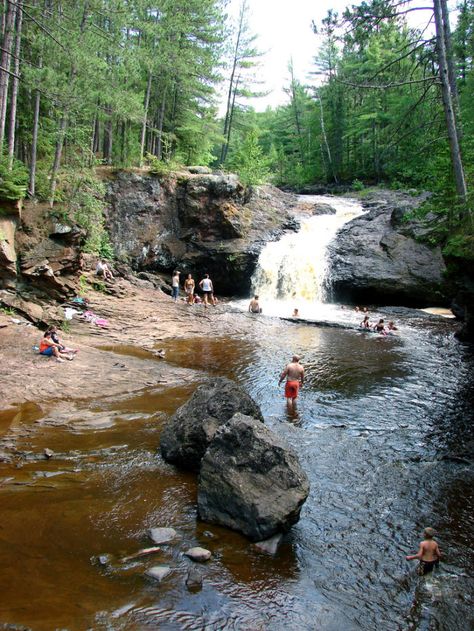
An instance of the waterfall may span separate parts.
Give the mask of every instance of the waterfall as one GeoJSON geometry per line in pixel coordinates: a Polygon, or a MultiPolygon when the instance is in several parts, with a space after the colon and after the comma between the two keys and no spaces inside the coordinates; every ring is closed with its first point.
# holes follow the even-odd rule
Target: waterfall
{"type": "Polygon", "coordinates": [[[276,301],[290,302],[297,306],[304,302],[306,306],[324,303],[326,298],[324,287],[328,270],[327,247],[340,228],[346,223],[364,212],[360,203],[354,200],[322,196],[299,196],[304,203],[326,203],[336,210],[336,214],[311,216],[302,220],[300,230],[296,233],[287,234],[277,241],[268,243],[260,254],[256,270],[252,278],[252,292],[258,294],[262,302],[268,303],[276,301]]]}

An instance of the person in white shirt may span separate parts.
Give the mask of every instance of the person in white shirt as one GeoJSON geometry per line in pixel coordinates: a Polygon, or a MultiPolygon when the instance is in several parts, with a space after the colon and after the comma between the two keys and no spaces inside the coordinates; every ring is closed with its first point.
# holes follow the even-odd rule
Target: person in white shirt
{"type": "Polygon", "coordinates": [[[203,292],[204,296],[204,306],[207,307],[208,301],[215,306],[216,302],[213,291],[213,284],[208,274],[205,274],[204,278],[199,282],[199,286],[203,292]]]}
{"type": "Polygon", "coordinates": [[[176,303],[177,299],[178,301],[179,293],[180,277],[180,273],[177,269],[173,272],[172,281],[172,297],[176,303]]]}

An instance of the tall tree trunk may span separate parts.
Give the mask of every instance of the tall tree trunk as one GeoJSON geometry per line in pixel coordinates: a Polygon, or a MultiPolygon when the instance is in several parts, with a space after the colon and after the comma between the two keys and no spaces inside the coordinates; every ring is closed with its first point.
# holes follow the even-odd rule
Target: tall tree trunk
{"type": "MultiPolygon", "coordinates": [[[[447,4],[447,0],[440,0],[443,25],[443,30],[447,61],[449,81],[452,97],[456,115],[460,116],[459,97],[456,79],[456,74],[454,66],[454,60],[451,33],[449,19],[449,12],[447,4]]],[[[459,127],[457,132],[460,132],[459,127]]]]}
{"type": "Polygon", "coordinates": [[[162,157],[163,146],[162,139],[165,111],[166,105],[166,90],[165,90],[162,97],[162,101],[159,115],[158,124],[157,129],[158,127],[157,141],[156,145],[156,149],[155,156],[161,161],[162,157]]]}
{"type": "Polygon", "coordinates": [[[434,13],[436,29],[437,47],[439,70],[443,103],[453,169],[455,178],[456,190],[458,198],[462,203],[466,203],[467,199],[467,188],[459,142],[457,123],[449,79],[449,74],[446,49],[445,34],[441,4],[441,0],[433,0],[434,13]]]}
{"type": "Polygon", "coordinates": [[[145,144],[146,132],[148,116],[148,112],[149,106],[151,89],[152,75],[151,71],[149,71],[146,90],[144,106],[144,114],[143,118],[141,135],[140,150],[140,157],[139,166],[142,167],[143,165],[144,150],[145,144]]]}
{"type": "MultiPolygon", "coordinates": [[[[61,158],[63,149],[64,141],[68,124],[68,120],[70,104],[66,102],[62,115],[59,126],[55,152],[55,156],[51,172],[50,191],[50,195],[49,204],[52,209],[54,202],[54,197],[57,184],[57,176],[61,162],[61,158]]],[[[84,5],[80,26],[80,40],[82,40],[82,36],[85,30],[88,16],[89,6],[89,0],[87,0],[84,5]]],[[[71,87],[71,92],[73,91],[75,82],[78,72],[77,66],[73,62],[71,69],[69,82],[71,87]]],[[[59,5],[59,11],[62,11],[61,5],[59,5]]]]}
{"type": "MultiPolygon", "coordinates": [[[[37,148],[39,125],[39,118],[41,94],[39,90],[36,90],[34,94],[33,120],[32,139],[30,164],[28,192],[30,197],[35,197],[35,192],[36,169],[37,157],[37,148]]],[[[42,68],[42,58],[40,57],[38,64],[38,68],[42,68]]]]}
{"type": "Polygon", "coordinates": [[[338,183],[338,179],[334,169],[333,164],[331,152],[326,133],[324,119],[324,112],[323,108],[322,99],[320,95],[318,95],[318,100],[320,107],[320,125],[327,156],[328,164],[330,170],[335,183],[338,183]]]}
{"type": "Polygon", "coordinates": [[[49,202],[50,207],[53,208],[55,192],[57,184],[57,176],[61,162],[61,158],[64,144],[64,140],[66,132],[68,121],[66,114],[64,114],[60,121],[55,151],[55,155],[51,173],[50,193],[49,202]]]}
{"type": "Polygon", "coordinates": [[[227,127],[227,131],[225,136],[225,140],[222,146],[221,153],[221,158],[220,163],[223,164],[227,158],[231,135],[233,118],[234,116],[236,96],[237,96],[237,91],[240,80],[240,76],[236,79],[230,107],[227,127]]]}
{"type": "Polygon", "coordinates": [[[107,118],[104,123],[103,146],[103,157],[107,165],[111,165],[112,163],[113,134],[113,122],[112,115],[113,111],[110,105],[105,108],[107,118]]]}
{"type": "Polygon", "coordinates": [[[5,27],[2,50],[0,60],[0,155],[3,151],[3,148],[6,120],[8,92],[11,60],[11,54],[13,42],[14,25],[17,8],[17,0],[8,0],[7,5],[7,9],[5,19],[5,27]]]}
{"type": "Polygon", "coordinates": [[[20,62],[21,41],[22,31],[22,22],[23,14],[21,0],[17,9],[16,31],[15,48],[14,75],[12,82],[12,88],[10,112],[8,144],[8,161],[9,169],[12,169],[15,145],[16,116],[19,84],[20,62]]]}

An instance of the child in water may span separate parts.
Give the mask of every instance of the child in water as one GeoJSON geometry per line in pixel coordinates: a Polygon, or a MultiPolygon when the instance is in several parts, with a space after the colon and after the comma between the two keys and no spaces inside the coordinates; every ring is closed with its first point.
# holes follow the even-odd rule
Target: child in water
{"type": "Polygon", "coordinates": [[[432,572],[435,567],[438,567],[441,554],[437,543],[434,539],[435,532],[433,528],[429,527],[424,529],[424,540],[420,542],[419,551],[414,555],[410,555],[406,556],[406,560],[410,560],[419,559],[420,562],[417,571],[420,577],[432,572]]]}

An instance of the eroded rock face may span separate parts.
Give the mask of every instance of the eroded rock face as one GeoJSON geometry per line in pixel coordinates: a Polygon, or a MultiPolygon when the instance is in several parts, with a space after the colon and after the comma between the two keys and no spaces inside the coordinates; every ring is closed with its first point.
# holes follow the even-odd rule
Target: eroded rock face
{"type": "Polygon", "coordinates": [[[355,303],[378,304],[400,304],[408,306],[421,307],[446,303],[446,288],[443,275],[446,267],[439,247],[432,248],[416,240],[423,235],[423,228],[419,223],[405,220],[406,214],[424,200],[401,195],[374,193],[375,200],[365,200],[367,213],[351,221],[340,230],[329,248],[330,263],[329,286],[333,299],[355,303]]]}
{"type": "Polygon", "coordinates": [[[247,393],[235,383],[225,378],[215,378],[197,388],[191,398],[182,406],[178,410],[165,426],[161,435],[160,448],[164,459],[183,468],[195,470],[199,469],[202,457],[218,428],[238,412],[254,417],[263,424],[263,418],[259,407],[247,393]]]}
{"type": "Polygon", "coordinates": [[[176,173],[162,181],[149,174],[119,173],[109,186],[107,220],[112,242],[118,256],[129,261],[136,270],[169,272],[176,267],[184,274],[191,273],[199,281],[206,272],[210,274],[217,292],[222,295],[248,294],[250,281],[259,252],[265,243],[278,237],[284,230],[298,228],[290,213],[297,197],[269,186],[246,191],[235,175],[214,173],[193,167],[184,172],[176,173]]]}
{"type": "Polygon", "coordinates": [[[16,264],[17,262],[17,256],[15,248],[15,233],[17,228],[18,218],[11,216],[4,216],[0,215],[0,283],[3,288],[14,288],[17,274],[16,264]]]}
{"type": "Polygon", "coordinates": [[[238,413],[217,431],[202,460],[198,488],[198,512],[202,520],[222,525],[241,532],[253,541],[260,541],[268,538],[279,532],[286,531],[299,519],[301,508],[309,493],[309,483],[295,453],[278,437],[265,426],[254,418],[238,413]]]}

